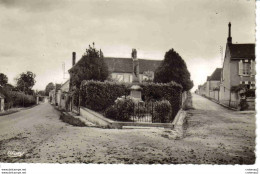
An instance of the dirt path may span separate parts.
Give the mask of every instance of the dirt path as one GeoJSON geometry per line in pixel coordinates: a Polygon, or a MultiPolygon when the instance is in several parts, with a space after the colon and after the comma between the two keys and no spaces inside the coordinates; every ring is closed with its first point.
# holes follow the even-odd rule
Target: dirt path
{"type": "Polygon", "coordinates": [[[208,109],[202,108],[189,111],[185,134],[186,135],[183,139],[176,138],[175,134],[170,130],[157,128],[145,129],[104,129],[85,127],[75,127],[64,123],[59,120],[59,114],[48,104],[39,106],[31,109],[24,113],[17,113],[9,118],[0,119],[1,132],[0,157],[0,162],[19,162],[42,163],[141,163],[150,164],[154,163],[173,164],[252,164],[255,160],[254,150],[255,144],[255,119],[254,114],[245,114],[228,110],[224,108],[218,109],[213,109],[219,106],[212,102],[199,96],[195,96],[193,103],[196,108],[207,106],[208,109]],[[22,158],[7,158],[6,154],[8,150],[16,150],[25,151],[25,156],[22,158]],[[10,131],[11,126],[15,129],[10,131]]]}

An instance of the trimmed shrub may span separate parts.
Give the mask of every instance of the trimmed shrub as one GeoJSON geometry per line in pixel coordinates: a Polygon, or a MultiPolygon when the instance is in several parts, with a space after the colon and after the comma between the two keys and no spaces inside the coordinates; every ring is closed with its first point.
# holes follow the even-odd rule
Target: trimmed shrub
{"type": "Polygon", "coordinates": [[[247,110],[249,106],[246,100],[247,99],[241,99],[239,104],[240,108],[240,112],[241,111],[247,110]]]}
{"type": "Polygon", "coordinates": [[[89,81],[84,85],[83,89],[84,91],[81,95],[81,100],[82,98],[81,105],[85,107],[86,107],[95,111],[103,111],[110,106],[112,106],[117,98],[121,96],[126,96],[130,94],[127,84],[112,82],[107,82],[89,81]]]}
{"type": "Polygon", "coordinates": [[[171,105],[172,112],[171,116],[170,121],[172,121],[180,109],[181,107],[182,101],[181,103],[182,97],[182,86],[174,82],[169,82],[171,83],[145,83],[141,84],[142,90],[142,99],[147,102],[152,101],[157,101],[164,100],[164,99],[169,101],[171,105]]]}
{"type": "Polygon", "coordinates": [[[117,120],[119,116],[119,113],[116,107],[115,106],[112,106],[108,107],[105,111],[105,115],[104,113],[105,117],[115,120],[117,120]]]}
{"type": "Polygon", "coordinates": [[[126,121],[130,120],[131,116],[134,114],[135,104],[134,100],[129,96],[125,97],[118,98],[115,102],[115,106],[117,110],[119,115],[118,116],[117,120],[122,121],[126,121]]]}
{"type": "Polygon", "coordinates": [[[155,102],[153,118],[153,122],[167,123],[171,121],[171,109],[172,111],[171,107],[172,109],[170,102],[166,100],[161,100],[163,101],[159,101],[155,102]]]}
{"type": "Polygon", "coordinates": [[[255,89],[250,89],[246,91],[245,94],[246,97],[255,97],[255,89]]]}

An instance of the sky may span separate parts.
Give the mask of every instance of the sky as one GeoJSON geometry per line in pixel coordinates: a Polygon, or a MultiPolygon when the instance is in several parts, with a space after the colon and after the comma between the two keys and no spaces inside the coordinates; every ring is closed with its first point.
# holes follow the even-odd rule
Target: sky
{"type": "Polygon", "coordinates": [[[58,83],[64,82],[62,64],[65,63],[65,71],[72,67],[72,51],[77,52],[77,62],[90,44],[95,41],[95,47],[102,50],[105,57],[131,57],[131,49],[136,47],[138,58],[157,59],[163,60],[166,51],[172,48],[182,56],[186,63],[194,84],[193,90],[206,81],[206,77],[212,74],[215,69],[222,66],[220,46],[225,50],[228,33],[228,22],[232,22],[232,43],[255,43],[255,0],[249,0],[133,0],[38,0],[0,0],[0,73],[7,74],[10,84],[15,84],[15,79],[21,72],[30,71],[36,74],[36,84],[32,89],[43,90],[49,82],[58,83]]]}

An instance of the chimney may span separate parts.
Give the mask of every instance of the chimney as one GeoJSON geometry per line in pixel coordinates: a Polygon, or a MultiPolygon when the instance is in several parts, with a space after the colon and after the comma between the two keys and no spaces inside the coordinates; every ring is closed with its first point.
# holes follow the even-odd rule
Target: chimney
{"type": "Polygon", "coordinates": [[[74,66],[76,62],[76,52],[72,52],[72,66],[74,66]]]}
{"type": "Polygon", "coordinates": [[[227,41],[228,44],[232,44],[231,30],[231,24],[230,21],[228,25],[229,29],[227,41]]]}
{"type": "Polygon", "coordinates": [[[137,59],[137,50],[136,49],[132,49],[132,53],[131,54],[133,59],[137,59]]]}

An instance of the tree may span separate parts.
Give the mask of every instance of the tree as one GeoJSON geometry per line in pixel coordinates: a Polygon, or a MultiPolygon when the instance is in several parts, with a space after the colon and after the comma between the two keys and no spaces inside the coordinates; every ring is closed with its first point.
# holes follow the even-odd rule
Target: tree
{"type": "Polygon", "coordinates": [[[46,86],[45,91],[45,95],[48,96],[49,96],[49,92],[55,88],[55,85],[51,82],[46,86]]]}
{"type": "Polygon", "coordinates": [[[16,79],[17,83],[17,89],[20,91],[25,92],[23,93],[28,94],[32,95],[33,93],[32,88],[34,85],[36,81],[35,80],[36,75],[33,73],[29,71],[28,71],[25,73],[20,74],[19,78],[16,79]]]}
{"type": "Polygon", "coordinates": [[[191,81],[190,76],[190,74],[188,70],[185,62],[179,54],[172,49],[171,49],[167,52],[166,53],[164,59],[160,66],[159,66],[155,72],[154,82],[161,83],[167,83],[173,81],[182,85],[183,86],[183,90],[186,91],[190,90],[193,86],[193,81],[191,81]]]}
{"type": "Polygon", "coordinates": [[[5,86],[8,82],[8,78],[5,74],[1,73],[0,74],[0,86],[5,86]]]}
{"type": "Polygon", "coordinates": [[[37,94],[43,96],[45,96],[46,92],[45,94],[45,90],[44,90],[37,91],[37,94]]]}
{"type": "Polygon", "coordinates": [[[92,47],[90,44],[88,49],[86,49],[86,53],[82,56],[81,60],[73,67],[69,70],[70,76],[70,86],[75,87],[79,89],[82,81],[85,80],[92,80],[103,81],[107,79],[109,74],[108,72],[108,68],[104,60],[103,52],[100,49],[99,51],[94,48],[94,42],[92,47]]]}

